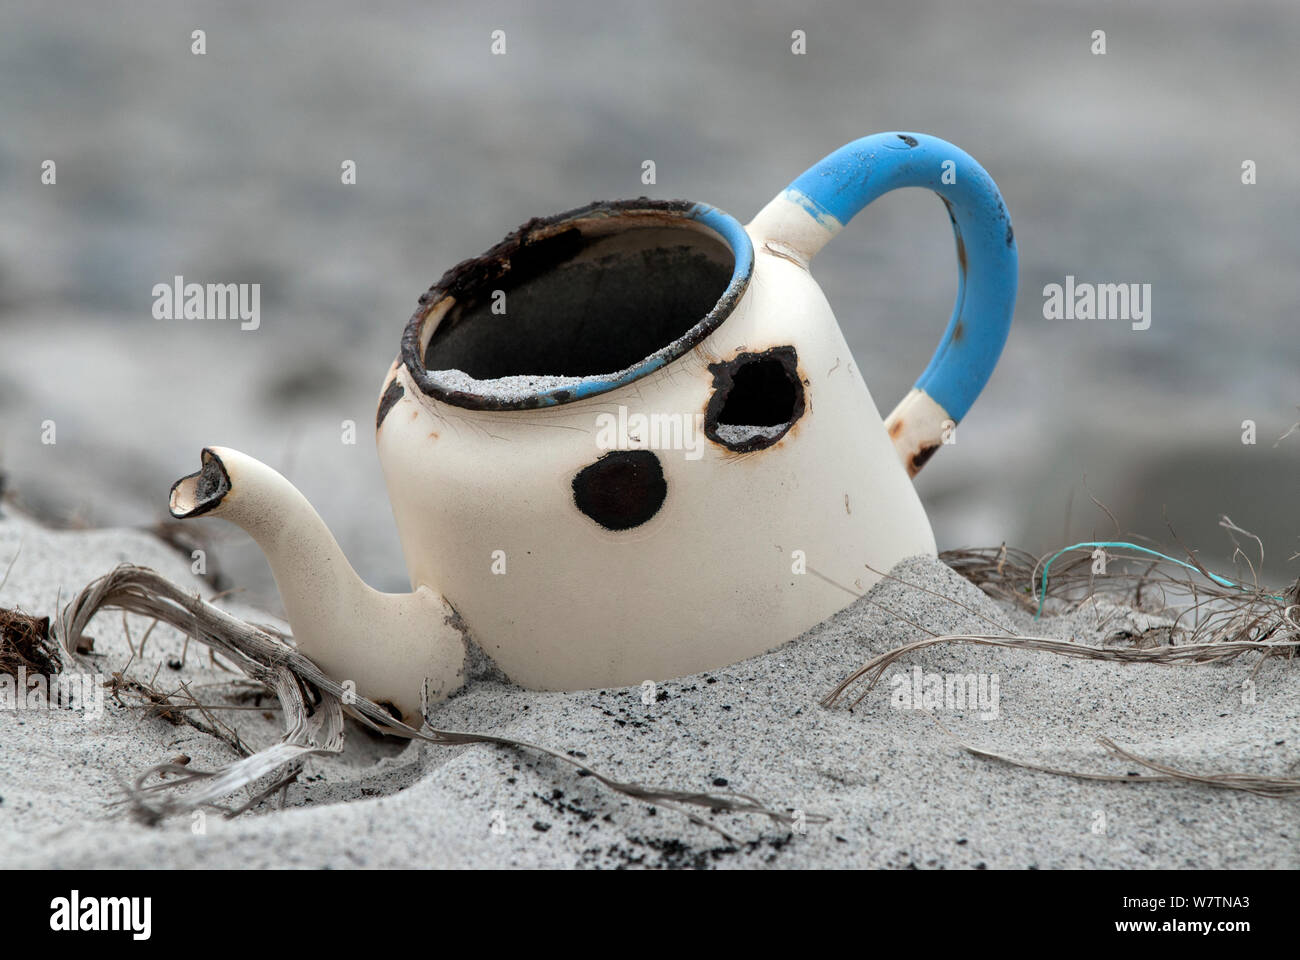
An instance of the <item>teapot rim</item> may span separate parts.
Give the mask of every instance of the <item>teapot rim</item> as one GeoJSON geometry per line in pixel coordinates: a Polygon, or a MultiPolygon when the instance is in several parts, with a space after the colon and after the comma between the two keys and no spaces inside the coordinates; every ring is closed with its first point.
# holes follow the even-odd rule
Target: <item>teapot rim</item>
{"type": "MultiPolygon", "coordinates": [[[[482,410],[522,410],[550,407],[593,397],[621,388],[665,366],[697,346],[729,317],[749,286],[755,264],[752,242],[744,227],[734,217],[711,205],[683,200],[660,200],[643,197],[632,200],[598,201],[552,216],[530,219],[482,255],[464,261],[447,271],[420,299],[418,307],[406,324],[402,338],[400,357],[413,383],[429,397],[463,408],[482,410]],[[707,229],[730,248],[734,266],[726,288],[706,315],[672,341],[631,366],[617,371],[573,378],[526,392],[477,392],[449,384],[441,375],[450,371],[427,370],[424,358],[426,324],[439,308],[461,292],[482,282],[485,272],[508,262],[508,257],[524,245],[555,234],[579,221],[627,217],[645,219],[648,215],[661,224],[695,223],[707,229]]],[[[491,385],[493,380],[471,381],[491,385]]]]}

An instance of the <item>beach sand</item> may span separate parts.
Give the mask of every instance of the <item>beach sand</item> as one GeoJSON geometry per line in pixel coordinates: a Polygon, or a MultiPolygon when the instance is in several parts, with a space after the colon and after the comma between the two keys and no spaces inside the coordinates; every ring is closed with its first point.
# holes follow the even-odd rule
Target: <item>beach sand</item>
{"type": "MultiPolygon", "coordinates": [[[[777,809],[825,815],[791,827],[754,816],[704,815],[738,839],[736,844],[674,812],[627,799],[555,760],[497,746],[444,747],[381,739],[351,724],[342,757],[310,759],[298,783],[236,818],[184,815],[151,827],[135,821],[120,803],[120,786],[151,765],[185,754],[194,768],[211,769],[235,759],[234,750],[208,734],[106,698],[100,715],[67,709],[0,712],[0,867],[286,867],[1133,868],[1300,867],[1300,836],[1295,803],[1196,785],[1092,782],[1019,768],[966,753],[927,713],[893,706],[893,674],[987,675],[998,680],[997,710],[939,708],[934,713],[955,736],[997,753],[1069,770],[1125,774],[1139,768],[1108,755],[1095,739],[1105,735],[1140,756],[1199,772],[1295,776],[1300,766],[1300,674],[1280,657],[1268,660],[1256,676],[1253,704],[1241,692],[1258,659],[1203,666],[1125,665],[963,645],[939,645],[905,656],[859,706],[822,708],[817,701],[872,655],[933,632],[995,632],[995,627],[1098,644],[1121,629],[1148,626],[1153,618],[1103,601],[1038,623],[1002,607],[934,558],[912,558],[873,590],[840,614],[775,651],[720,670],[661,684],[647,706],[640,688],[542,694],[514,687],[480,655],[466,689],[430,714],[441,728],[492,732],[586,755],[583,762],[617,779],[698,791],[739,790],[777,809]]],[[[145,531],[53,531],[7,509],[0,521],[0,573],[22,547],[0,596],[0,606],[42,615],[121,561],[146,565],[208,596],[212,590],[189,573],[189,560],[145,531]]],[[[232,679],[192,643],[182,669],[172,669],[185,644],[179,633],[159,625],[129,673],[169,688],[186,683],[207,702],[221,691],[200,686],[232,679]]],[[[95,618],[93,670],[109,676],[131,658],[119,612],[95,618]]],[[[279,737],[278,713],[252,709],[221,714],[254,749],[279,737]]],[[[231,601],[221,605],[247,619],[272,624],[273,617],[231,601]]],[[[131,635],[137,646],[148,622],[131,617],[131,635]]]]}

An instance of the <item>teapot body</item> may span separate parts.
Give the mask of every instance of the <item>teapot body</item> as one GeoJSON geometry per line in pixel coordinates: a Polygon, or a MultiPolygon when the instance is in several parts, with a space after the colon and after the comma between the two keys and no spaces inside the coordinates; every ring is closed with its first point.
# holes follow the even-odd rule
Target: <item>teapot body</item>
{"type": "MultiPolygon", "coordinates": [[[[530,409],[473,409],[429,395],[399,359],[385,381],[377,443],[411,581],[438,589],[460,615],[473,638],[515,682],[537,689],[575,689],[633,685],[716,668],[774,648],[848,605],[903,557],[935,553],[935,542],[923,507],[824,296],[804,263],[751,237],[752,266],[743,291],[714,330],[659,368],[591,397],[530,409]],[[786,409],[745,417],[745,390],[789,406],[789,421],[764,425],[728,424],[727,419],[782,419],[786,409]]],[[[434,305],[421,322],[421,349],[435,334],[449,306],[434,305]]]]}
{"type": "Polygon", "coordinates": [[[1018,281],[1014,231],[997,186],[975,160],[945,140],[894,131],[862,138],[826,156],[770,201],[747,226],[707,205],[645,199],[601,203],[529,222],[483,255],[455,266],[420,300],[382,387],[376,418],[377,446],[413,590],[404,594],[380,593],[360,580],[316,511],[285,477],[253,457],[221,445],[203,448],[200,470],[173,483],[168,507],[175,518],[219,517],[238,524],[260,545],[270,564],[300,652],[380,709],[411,723],[461,684],[468,636],[521,686],[563,690],[635,685],[714,669],[772,649],[846,607],[906,556],[936,553],[935,540],[911,479],[951,436],[992,373],[1009,331],[1018,281]],[[902,187],[925,187],[941,197],[954,230],[958,283],[955,307],[932,360],[903,399],[883,421],[810,268],[816,253],[877,196],[902,187]]]}

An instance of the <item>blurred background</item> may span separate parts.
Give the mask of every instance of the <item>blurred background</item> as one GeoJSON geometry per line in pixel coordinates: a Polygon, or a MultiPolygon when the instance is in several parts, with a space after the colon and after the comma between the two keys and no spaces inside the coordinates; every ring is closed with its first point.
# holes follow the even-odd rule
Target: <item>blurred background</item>
{"type": "MultiPolygon", "coordinates": [[[[1300,246],[1300,8],[1293,2],[1047,3],[913,2],[897,3],[609,2],[60,3],[3,1],[0,26],[0,468],[19,503],[51,523],[149,526],[163,519],[169,483],[196,468],[202,444],[234,445],[284,471],[319,509],[360,572],[380,589],[407,585],[371,432],[378,390],[417,297],[453,263],[480,253],[524,220],[598,200],[647,195],[709,201],[745,221],[812,161],[860,135],[894,128],[934,133],[973,153],[1000,185],[1015,223],[1022,285],[1011,338],[995,377],[956,436],[918,479],[942,548],[1007,543],[1039,552],[1115,532],[1098,499],[1127,530],[1171,541],[1164,520],[1213,567],[1229,568],[1232,551],[1220,515],[1262,536],[1272,581],[1294,578],[1300,541],[1300,432],[1276,442],[1300,417],[1297,263],[1300,246]],[[237,321],[154,320],[152,287],[179,274],[194,282],[261,283],[261,329],[242,333],[237,321]],[[1152,327],[1139,333],[1125,320],[1044,320],[1042,288],[1069,275],[1090,283],[1151,283],[1152,327]],[[340,443],[342,420],[357,421],[357,444],[340,443]],[[356,185],[340,184],[342,161],[356,161],[356,185]],[[807,54],[791,54],[792,30],[806,31],[807,54]],[[1256,162],[1258,184],[1241,184],[1242,161],[1256,162]],[[505,31],[506,55],[491,55],[491,31],[505,31]],[[641,163],[656,162],[657,185],[641,184],[641,163]],[[191,54],[193,30],[206,31],[206,55],[191,54]],[[57,162],[57,184],[41,184],[44,160],[57,162]],[[1258,443],[1242,444],[1243,420],[1257,424],[1258,443]],[[1106,31],[1106,55],[1091,53],[1096,29],[1106,31]],[[44,421],[55,421],[57,443],[41,443],[44,421]]],[[[951,231],[941,203],[919,190],[882,198],[821,253],[814,267],[883,415],[905,393],[930,356],[950,313],[957,280],[951,231]]],[[[221,567],[254,598],[276,605],[267,567],[241,532],[217,523],[221,567]]]]}

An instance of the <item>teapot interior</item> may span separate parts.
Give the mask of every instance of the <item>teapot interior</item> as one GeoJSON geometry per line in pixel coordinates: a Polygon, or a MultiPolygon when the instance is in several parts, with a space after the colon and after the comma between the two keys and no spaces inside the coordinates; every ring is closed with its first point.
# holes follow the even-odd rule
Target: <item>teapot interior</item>
{"type": "Polygon", "coordinates": [[[423,358],[427,370],[459,370],[479,381],[519,376],[584,377],[624,370],[680,339],[712,311],[729,288],[736,260],[728,243],[692,220],[649,215],[596,218],[564,224],[564,228],[503,252],[493,251],[497,264],[466,263],[481,282],[459,285],[453,303],[428,341],[423,358]]]}

